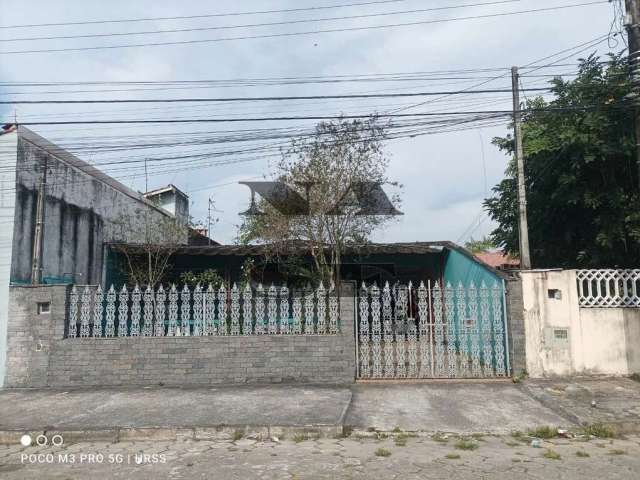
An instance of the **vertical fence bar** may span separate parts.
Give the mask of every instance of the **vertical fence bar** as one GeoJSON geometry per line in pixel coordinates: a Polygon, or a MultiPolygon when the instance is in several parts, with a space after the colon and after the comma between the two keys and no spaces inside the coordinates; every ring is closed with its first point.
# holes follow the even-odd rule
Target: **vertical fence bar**
{"type": "Polygon", "coordinates": [[[155,298],[154,312],[155,312],[154,336],[160,337],[165,335],[165,305],[166,295],[162,285],[160,285],[157,291],[155,298]]]}
{"type": "Polygon", "coordinates": [[[139,336],[140,332],[140,325],[141,303],[141,292],[138,285],[136,284],[132,292],[131,297],[131,319],[130,336],[139,336]]]}
{"type": "Polygon", "coordinates": [[[106,312],[105,333],[105,337],[111,338],[115,336],[115,311],[116,293],[113,285],[112,284],[107,293],[106,298],[106,312]]]}
{"type": "Polygon", "coordinates": [[[94,305],[93,324],[93,328],[92,337],[102,337],[103,331],[102,325],[103,313],[103,293],[101,285],[98,285],[96,291],[94,295],[94,305]]]}

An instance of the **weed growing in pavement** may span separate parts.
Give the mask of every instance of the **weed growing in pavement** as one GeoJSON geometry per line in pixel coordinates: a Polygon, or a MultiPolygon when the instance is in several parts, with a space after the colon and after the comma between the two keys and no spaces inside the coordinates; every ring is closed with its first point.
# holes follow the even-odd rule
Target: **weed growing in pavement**
{"type": "Polygon", "coordinates": [[[585,426],[582,430],[584,434],[589,435],[600,438],[615,438],[617,435],[615,428],[610,425],[598,423],[594,424],[585,426]]]}
{"type": "Polygon", "coordinates": [[[445,435],[441,433],[436,433],[431,437],[434,441],[442,443],[447,443],[448,441],[448,437],[445,435]]]}
{"type": "Polygon", "coordinates": [[[520,443],[511,441],[506,441],[505,444],[510,447],[513,447],[520,446],[520,443]]]}
{"type": "Polygon", "coordinates": [[[382,448],[378,448],[374,453],[376,456],[381,457],[387,457],[391,456],[391,452],[389,450],[382,448]]]}
{"type": "Polygon", "coordinates": [[[561,455],[558,453],[550,449],[547,449],[543,455],[543,457],[554,460],[559,460],[561,459],[561,455]]]}
{"type": "Polygon", "coordinates": [[[293,436],[293,441],[296,443],[300,443],[304,441],[309,440],[309,435],[307,434],[302,433],[298,433],[293,436]]]}
{"type": "Polygon", "coordinates": [[[582,458],[587,458],[591,456],[586,452],[581,450],[577,450],[579,451],[576,451],[576,456],[582,458]]]}
{"type": "Polygon", "coordinates": [[[627,454],[627,451],[619,449],[612,449],[614,450],[610,450],[609,454],[612,455],[622,455],[627,454]]]}
{"type": "Polygon", "coordinates": [[[399,434],[401,435],[397,435],[394,439],[396,447],[397,446],[402,446],[402,447],[406,446],[409,436],[405,434],[399,434]]]}
{"type": "Polygon", "coordinates": [[[467,439],[460,439],[459,441],[454,444],[455,448],[462,450],[474,450],[478,448],[478,443],[467,439]]]}
{"type": "Polygon", "coordinates": [[[542,426],[537,428],[534,430],[529,430],[527,435],[534,437],[542,439],[549,439],[557,437],[558,433],[557,432],[557,428],[549,426],[542,426]]]}
{"type": "Polygon", "coordinates": [[[401,433],[402,431],[399,426],[397,426],[393,428],[392,432],[395,433],[401,433]]]}
{"type": "Polygon", "coordinates": [[[445,458],[450,459],[459,459],[462,457],[458,454],[454,453],[450,453],[446,455],[445,454],[445,458]]]}
{"type": "Polygon", "coordinates": [[[235,430],[232,437],[233,441],[237,441],[243,438],[244,434],[245,433],[241,430],[235,430]]]}

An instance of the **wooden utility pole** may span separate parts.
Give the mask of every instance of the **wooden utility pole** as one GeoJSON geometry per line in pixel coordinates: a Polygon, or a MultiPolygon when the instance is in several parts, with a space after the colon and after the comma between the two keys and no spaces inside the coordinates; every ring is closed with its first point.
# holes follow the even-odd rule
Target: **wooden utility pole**
{"type": "Polygon", "coordinates": [[[42,171],[37,197],[36,218],[33,249],[31,283],[36,285],[41,283],[42,263],[42,248],[44,224],[44,216],[46,192],[47,172],[47,157],[45,156],[41,165],[42,171]]]}
{"type": "Polygon", "coordinates": [[[634,115],[636,152],[636,160],[638,172],[638,180],[640,186],[640,98],[637,96],[640,95],[640,0],[625,0],[626,13],[625,24],[627,30],[629,50],[629,60],[631,80],[635,94],[635,111],[634,115]]]}
{"type": "Polygon", "coordinates": [[[524,172],[524,159],[522,139],[521,112],[518,83],[519,83],[518,67],[514,66],[511,70],[512,76],[513,107],[514,134],[516,159],[517,165],[517,187],[518,199],[519,221],[519,240],[520,268],[523,270],[531,270],[531,265],[528,232],[527,211],[526,194],[524,172]]]}

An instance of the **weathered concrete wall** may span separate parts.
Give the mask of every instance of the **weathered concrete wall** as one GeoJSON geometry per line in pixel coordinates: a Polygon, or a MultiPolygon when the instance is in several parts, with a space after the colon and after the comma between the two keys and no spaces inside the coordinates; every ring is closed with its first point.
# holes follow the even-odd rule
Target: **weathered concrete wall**
{"type": "Polygon", "coordinates": [[[15,196],[15,173],[17,158],[17,133],[0,135],[0,387],[4,377],[7,334],[10,277],[12,260],[13,259],[12,250],[14,230],[15,196]]]}
{"type": "Polygon", "coordinates": [[[167,213],[145,201],[140,194],[133,191],[30,131],[20,128],[18,136],[17,155],[15,226],[11,279],[15,282],[30,282],[38,187],[45,163],[47,167],[47,173],[42,265],[42,277],[69,278],[77,283],[94,284],[102,282],[103,250],[103,241],[137,242],[142,240],[145,217],[150,225],[167,217],[167,213]],[[122,219],[138,218],[134,221],[128,220],[123,226],[122,219]]]}
{"type": "Polygon", "coordinates": [[[526,337],[526,364],[528,373],[533,377],[556,376],[579,374],[601,374],[624,375],[639,371],[640,363],[640,310],[627,308],[581,308],[579,305],[575,270],[522,272],[523,301],[526,337]]]}
{"type": "Polygon", "coordinates": [[[337,335],[272,335],[185,337],[84,338],[64,339],[65,314],[64,309],[66,288],[62,286],[11,287],[12,312],[9,328],[10,336],[6,385],[10,387],[118,385],[193,385],[235,383],[267,383],[280,382],[342,384],[353,382],[355,377],[354,294],[353,285],[343,287],[340,308],[341,333],[337,335]],[[37,301],[52,301],[52,313],[47,315],[37,315],[37,301]]]}
{"type": "Polygon", "coordinates": [[[526,345],[526,340],[523,303],[522,290],[522,283],[519,274],[515,274],[506,281],[506,295],[507,311],[508,333],[508,340],[511,374],[518,375],[526,370],[526,357],[525,353],[526,345]]]}

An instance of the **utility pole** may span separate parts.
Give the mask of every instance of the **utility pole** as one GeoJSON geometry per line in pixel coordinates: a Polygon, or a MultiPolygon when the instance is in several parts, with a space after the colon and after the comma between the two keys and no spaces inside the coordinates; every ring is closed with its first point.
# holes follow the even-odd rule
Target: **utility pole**
{"type": "Polygon", "coordinates": [[[512,76],[513,110],[515,150],[517,166],[517,187],[518,199],[519,221],[519,238],[520,268],[523,270],[531,270],[531,264],[528,233],[527,210],[524,171],[524,159],[522,139],[521,110],[519,96],[519,89],[518,85],[519,81],[518,67],[514,66],[511,70],[512,76]]]}
{"type": "Polygon", "coordinates": [[[211,197],[209,197],[208,202],[208,216],[207,218],[208,222],[207,235],[208,241],[208,245],[211,246],[211,223],[212,219],[211,215],[212,209],[212,201],[211,197]]]}
{"type": "Polygon", "coordinates": [[[35,285],[40,284],[41,280],[41,270],[42,244],[44,225],[44,216],[47,174],[47,158],[45,155],[42,165],[42,173],[40,178],[40,182],[38,190],[36,217],[32,262],[32,266],[31,283],[35,285]]]}
{"type": "Polygon", "coordinates": [[[626,14],[624,23],[627,30],[629,50],[629,63],[631,76],[631,80],[635,95],[635,106],[634,119],[635,127],[636,159],[639,185],[640,187],[640,83],[640,0],[625,0],[626,14]]]}

